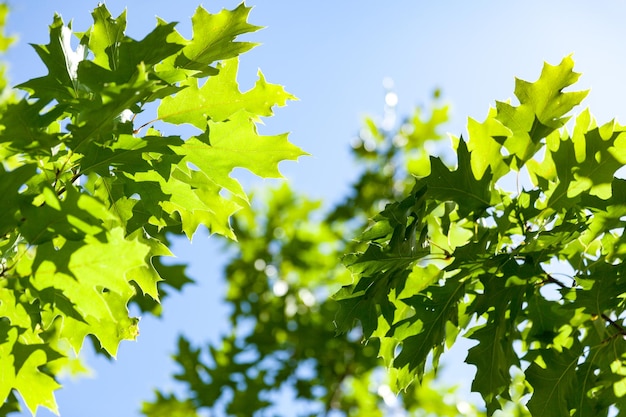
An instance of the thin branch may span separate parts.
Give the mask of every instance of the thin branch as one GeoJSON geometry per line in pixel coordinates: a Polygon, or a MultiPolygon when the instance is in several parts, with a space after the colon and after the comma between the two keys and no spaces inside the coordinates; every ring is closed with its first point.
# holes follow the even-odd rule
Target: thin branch
{"type": "Polygon", "coordinates": [[[572,288],[570,287],[569,287],[562,282],[558,280],[551,275],[550,274],[546,274],[546,279],[540,282],[541,286],[542,285],[546,283],[553,283],[557,285],[562,288],[567,289],[572,288]]]}
{"type": "Polygon", "coordinates": [[[623,335],[621,336],[626,336],[626,329],[606,315],[607,314],[602,313],[600,316],[613,327],[618,330],[619,334],[623,335]]]}

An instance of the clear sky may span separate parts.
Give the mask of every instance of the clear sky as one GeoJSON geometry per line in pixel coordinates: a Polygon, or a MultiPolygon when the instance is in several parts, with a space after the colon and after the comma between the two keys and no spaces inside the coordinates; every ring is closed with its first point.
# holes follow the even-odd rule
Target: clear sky
{"type": "MultiPolygon", "coordinates": [[[[513,97],[514,76],[532,81],[538,77],[543,61],[555,64],[573,52],[577,71],[583,73],[578,88],[593,88],[584,103],[602,123],[614,117],[626,124],[626,24],[626,3],[614,1],[553,1],[531,0],[522,2],[470,1],[330,1],[250,0],[246,4],[253,6],[250,23],[268,27],[245,38],[263,44],[243,56],[239,77],[244,89],[251,86],[259,67],[270,82],[282,84],[301,100],[277,111],[277,116],[266,121],[265,132],[291,131],[291,140],[313,156],[281,164],[282,171],[297,189],[325,199],[338,200],[358,173],[349,158],[349,142],[358,130],[361,117],[383,113],[383,78],[392,77],[399,100],[399,115],[407,114],[414,105],[427,104],[434,88],[442,88],[444,98],[452,104],[452,122],[447,129],[455,135],[464,133],[467,116],[482,120],[494,101],[513,97]]],[[[151,399],[153,387],[174,387],[170,376],[175,368],[169,357],[174,351],[177,334],[182,333],[198,344],[213,339],[226,327],[225,308],[219,304],[221,279],[219,243],[200,234],[191,245],[181,242],[173,249],[181,260],[190,262],[190,273],[199,284],[165,301],[165,319],[143,318],[139,341],[122,343],[116,363],[89,357],[95,377],[67,382],[57,396],[62,416],[73,417],[137,416],[141,400],[151,399]]],[[[7,55],[10,78],[14,84],[46,73],[29,43],[48,43],[48,27],[56,11],[79,32],[91,24],[90,12],[98,3],[93,0],[13,0],[7,30],[20,38],[7,55]]],[[[127,6],[128,10],[128,35],[140,39],[154,27],[156,17],[180,22],[179,31],[190,37],[190,18],[198,4],[196,0],[152,1],[114,0],[105,3],[115,17],[127,6]]],[[[210,12],[236,7],[238,1],[212,0],[203,4],[210,12]]],[[[39,416],[52,415],[41,410],[39,416]]]]}

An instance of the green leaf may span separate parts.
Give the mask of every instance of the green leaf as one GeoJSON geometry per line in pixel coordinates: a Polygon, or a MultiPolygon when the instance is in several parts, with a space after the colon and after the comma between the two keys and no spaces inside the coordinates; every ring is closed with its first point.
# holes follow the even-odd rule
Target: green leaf
{"type": "Polygon", "coordinates": [[[345,333],[353,328],[357,319],[358,319],[362,326],[364,337],[370,337],[374,331],[378,327],[379,317],[384,309],[387,313],[385,318],[390,321],[393,320],[393,311],[395,308],[387,299],[387,290],[384,280],[379,280],[375,281],[371,280],[362,279],[359,283],[361,285],[366,282],[371,283],[365,291],[359,289],[354,286],[345,286],[340,290],[334,294],[334,298],[338,301],[339,309],[333,321],[336,327],[337,333],[345,333]],[[383,304],[382,308],[379,304],[383,304]]]}
{"type": "Polygon", "coordinates": [[[464,218],[472,214],[477,218],[491,205],[492,180],[489,171],[478,180],[472,171],[469,152],[465,143],[461,138],[457,149],[458,163],[457,170],[451,171],[445,166],[439,158],[431,158],[431,174],[422,181],[428,185],[428,195],[440,201],[454,201],[458,206],[459,215],[464,218]]]}
{"type": "Polygon", "coordinates": [[[479,315],[487,314],[488,318],[486,323],[472,328],[465,337],[478,341],[477,345],[469,349],[466,362],[476,366],[476,375],[472,383],[472,391],[480,392],[486,403],[488,415],[501,408],[499,398],[508,398],[508,389],[511,383],[511,376],[510,371],[513,366],[519,367],[519,359],[513,347],[513,343],[519,336],[514,326],[514,319],[520,309],[520,302],[524,292],[524,287],[509,285],[507,287],[505,278],[491,275],[487,275],[480,277],[484,287],[484,293],[477,296],[473,307],[479,315]]]}
{"type": "Polygon", "coordinates": [[[175,65],[186,69],[198,71],[195,76],[202,77],[209,75],[214,75],[217,71],[209,66],[216,61],[235,57],[253,48],[256,44],[248,42],[234,42],[235,38],[241,34],[250,33],[261,29],[261,27],[249,24],[247,20],[251,8],[242,3],[232,11],[225,9],[216,14],[211,14],[201,7],[197,8],[192,18],[193,38],[185,47],[176,59],[175,65]]]}
{"type": "Polygon", "coordinates": [[[59,413],[53,392],[61,387],[52,377],[40,371],[40,367],[46,364],[46,352],[41,349],[32,350],[22,363],[17,364],[15,352],[18,336],[18,328],[7,326],[5,321],[0,321],[0,335],[4,335],[4,340],[0,340],[0,365],[3,371],[0,380],[0,398],[7,398],[11,389],[16,389],[20,394],[30,412],[34,415],[39,405],[43,406],[54,412],[59,413]]]}
{"type": "Polygon", "coordinates": [[[576,166],[572,169],[575,180],[568,189],[568,195],[575,195],[588,190],[591,195],[595,195],[603,199],[608,199],[611,194],[611,185],[616,171],[626,163],[626,159],[623,155],[626,150],[626,131],[623,127],[611,122],[601,127],[588,131],[584,136],[584,155],[576,166]]]}
{"type": "Polygon", "coordinates": [[[577,348],[572,349],[563,349],[562,353],[551,349],[544,349],[532,352],[532,356],[537,358],[531,364],[525,372],[527,379],[534,389],[532,396],[528,403],[528,407],[533,416],[554,417],[558,416],[569,415],[572,407],[572,400],[576,395],[580,386],[576,374],[577,363],[582,352],[577,348]]]}
{"type": "MultiPolygon", "coordinates": [[[[459,317],[458,305],[464,294],[464,282],[448,277],[446,286],[441,287],[437,286],[429,287],[426,291],[402,301],[414,309],[415,315],[395,324],[389,332],[390,336],[401,342],[402,348],[393,361],[393,367],[398,369],[400,374],[416,375],[421,379],[428,356],[432,352],[433,356],[432,361],[436,368],[450,330],[448,325],[457,326],[459,317]]],[[[400,384],[411,379],[399,377],[396,389],[403,389],[407,386],[400,384]]]]}
{"type": "MultiPolygon", "coordinates": [[[[50,244],[40,245],[30,267],[34,273],[31,279],[33,287],[40,291],[50,287],[59,289],[72,304],[83,319],[79,320],[67,318],[61,329],[61,335],[70,341],[75,351],[79,351],[82,345],[82,340],[86,334],[92,334],[98,338],[104,347],[111,355],[115,355],[120,341],[127,339],[134,339],[136,335],[136,320],[129,317],[126,305],[134,294],[134,288],[129,282],[133,277],[131,270],[144,266],[151,247],[136,241],[130,241],[123,238],[121,229],[113,229],[105,242],[101,242],[93,238],[86,238],[85,242],[66,242],[59,250],[50,244]]],[[[22,268],[28,267],[25,263],[22,268]]]]}
{"type": "Polygon", "coordinates": [[[22,365],[17,373],[14,387],[20,394],[30,412],[34,415],[39,406],[45,407],[58,414],[58,408],[53,393],[61,387],[52,377],[42,372],[39,368],[45,365],[48,361],[43,350],[35,350],[26,360],[22,365]]]}
{"type": "Polygon", "coordinates": [[[139,42],[126,37],[125,41],[119,44],[119,49],[116,56],[109,57],[112,60],[117,59],[117,63],[115,67],[116,78],[120,81],[127,81],[135,72],[137,67],[144,66],[151,67],[176,54],[183,48],[183,45],[177,43],[169,42],[174,32],[175,23],[166,23],[161,21],[157,21],[157,26],[139,42]]]}
{"type": "Polygon", "coordinates": [[[126,18],[126,9],[118,17],[114,19],[104,4],[101,4],[93,10],[92,15],[94,23],[87,35],[89,40],[88,45],[94,56],[93,62],[102,67],[111,70],[115,70],[119,62],[119,50],[121,43],[125,40],[126,18]]]}
{"type": "Polygon", "coordinates": [[[21,206],[22,221],[19,227],[19,232],[33,244],[39,244],[47,242],[58,236],[62,236],[69,240],[80,240],[87,235],[98,235],[103,230],[101,221],[109,220],[112,216],[100,202],[86,195],[81,195],[71,188],[67,192],[65,198],[61,201],[53,190],[45,188],[41,196],[43,200],[37,207],[31,203],[21,206]]]}
{"type": "Polygon", "coordinates": [[[543,145],[540,141],[550,132],[546,129],[541,129],[537,127],[537,119],[531,107],[527,105],[523,105],[516,107],[504,102],[497,102],[496,106],[497,110],[497,119],[505,126],[511,130],[512,135],[508,135],[504,141],[503,144],[507,151],[516,156],[522,164],[529,160],[543,145]]]}
{"type": "Polygon", "coordinates": [[[477,372],[472,383],[472,391],[480,392],[486,404],[489,415],[502,407],[497,399],[501,396],[508,397],[507,393],[511,380],[510,368],[519,361],[511,344],[511,338],[507,335],[510,331],[505,324],[490,323],[472,330],[471,338],[480,342],[476,346],[470,349],[465,361],[476,366],[477,372]]]}
{"type": "Polygon", "coordinates": [[[62,18],[56,14],[50,28],[50,42],[46,45],[32,45],[48,69],[48,75],[27,81],[17,86],[30,92],[33,97],[40,98],[46,103],[52,100],[56,100],[60,102],[71,100],[77,96],[77,70],[79,61],[85,58],[86,50],[82,45],[75,52],[71,47],[71,27],[65,26],[62,18]]]}
{"type": "Polygon", "coordinates": [[[481,180],[489,168],[495,178],[499,178],[506,174],[510,169],[506,160],[503,160],[501,150],[503,145],[495,138],[507,137],[511,136],[511,130],[495,119],[495,112],[493,109],[485,122],[480,123],[471,118],[468,119],[468,126],[469,140],[467,144],[467,148],[471,153],[471,166],[473,175],[477,180],[481,180]]]}
{"type": "Polygon", "coordinates": [[[252,115],[265,116],[273,115],[272,106],[284,106],[287,100],[295,100],[294,96],[286,92],[282,86],[268,83],[259,71],[259,78],[252,89],[244,93],[240,93],[236,79],[238,68],[238,60],[232,59],[218,65],[219,74],[211,77],[199,88],[197,79],[191,78],[181,84],[185,89],[173,96],[164,99],[158,110],[159,119],[174,124],[190,123],[203,131],[207,128],[207,121],[220,122],[224,121],[240,111],[245,111],[252,115]]]}
{"type": "Polygon", "coordinates": [[[532,83],[516,78],[515,94],[522,105],[528,105],[533,111],[541,125],[552,129],[561,128],[569,118],[564,116],[587,96],[588,91],[572,92],[563,92],[562,90],[574,84],[581,74],[573,72],[574,62],[571,56],[567,56],[556,67],[545,62],[540,77],[536,82],[532,83]]]}
{"type": "Polygon", "coordinates": [[[93,62],[99,66],[110,71],[109,81],[122,82],[128,81],[139,65],[152,66],[176,54],[184,47],[182,43],[170,42],[175,36],[175,23],[167,23],[161,20],[157,20],[157,25],[142,41],[137,41],[125,35],[126,23],[126,11],[123,12],[114,20],[105,5],[101,4],[92,13],[94,23],[90,29],[83,34],[89,47],[94,55],[93,62]]]}
{"type": "Polygon", "coordinates": [[[6,144],[11,153],[26,152],[31,152],[35,154],[49,155],[51,148],[58,145],[60,141],[59,135],[54,125],[59,112],[52,110],[48,112],[44,111],[45,103],[40,101],[34,103],[24,99],[6,105],[3,109],[0,119],[4,128],[0,133],[0,143],[6,144]]]}
{"type": "Polygon", "coordinates": [[[238,182],[229,175],[235,167],[246,168],[258,176],[277,178],[282,177],[278,169],[278,162],[284,160],[294,160],[306,153],[287,141],[287,134],[268,136],[258,134],[255,124],[247,112],[238,112],[230,117],[228,121],[220,122],[209,122],[209,134],[191,138],[179,147],[174,148],[175,152],[182,156],[181,165],[190,163],[197,167],[208,176],[209,180],[218,186],[227,190],[240,199],[247,200],[245,193],[238,182]]]}

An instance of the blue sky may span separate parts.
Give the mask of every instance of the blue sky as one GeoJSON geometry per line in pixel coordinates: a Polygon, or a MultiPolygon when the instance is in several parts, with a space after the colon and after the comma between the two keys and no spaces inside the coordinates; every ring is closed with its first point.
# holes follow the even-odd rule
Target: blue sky
{"type": "MultiPolygon", "coordinates": [[[[494,101],[513,97],[514,77],[536,80],[544,60],[555,64],[573,52],[577,71],[584,73],[577,88],[593,90],[584,102],[601,123],[614,118],[626,122],[626,45],[626,27],[623,23],[626,6],[621,2],[553,1],[498,2],[494,1],[338,1],[251,0],[246,3],[254,7],[249,21],[267,28],[245,38],[263,44],[241,58],[240,81],[244,89],[252,85],[259,67],[270,82],[282,84],[300,100],[278,110],[276,117],[267,120],[262,131],[272,133],[291,131],[291,140],[313,156],[281,164],[281,170],[296,189],[336,202],[359,172],[349,159],[349,143],[358,131],[361,117],[383,113],[383,78],[392,77],[399,100],[399,115],[407,114],[414,105],[427,104],[434,88],[441,88],[444,99],[452,104],[452,120],[447,130],[456,135],[464,133],[467,116],[482,120],[494,101]]],[[[165,301],[165,319],[143,318],[139,340],[122,344],[115,364],[87,356],[94,370],[93,378],[65,382],[66,387],[59,392],[58,399],[62,417],[135,416],[142,400],[151,399],[153,387],[175,387],[169,377],[175,368],[169,357],[174,351],[177,334],[182,333],[198,344],[215,339],[226,326],[225,309],[220,303],[222,258],[217,241],[199,233],[191,244],[179,242],[174,249],[180,260],[190,262],[190,272],[199,284],[165,301]]],[[[98,3],[90,0],[13,0],[7,30],[20,38],[7,55],[11,82],[18,83],[46,73],[29,43],[48,43],[47,29],[56,11],[79,32],[91,24],[90,12],[98,3]]],[[[181,33],[190,36],[190,18],[198,4],[195,0],[114,1],[105,2],[114,16],[128,7],[128,35],[140,39],[154,27],[155,15],[169,21],[178,21],[181,33]]],[[[237,1],[213,0],[203,4],[211,12],[237,6],[237,1]]],[[[38,416],[52,415],[42,410],[38,416]]]]}

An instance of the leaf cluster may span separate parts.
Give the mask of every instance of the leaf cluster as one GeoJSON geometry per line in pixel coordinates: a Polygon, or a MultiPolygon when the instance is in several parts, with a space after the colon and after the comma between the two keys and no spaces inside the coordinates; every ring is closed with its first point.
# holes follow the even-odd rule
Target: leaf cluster
{"type": "Polygon", "coordinates": [[[465,361],[477,368],[471,388],[483,396],[489,416],[520,395],[528,394],[527,408],[533,416],[606,416],[610,408],[626,410],[623,369],[626,331],[624,327],[623,246],[626,181],[615,174],[626,162],[626,128],[613,121],[599,126],[585,109],[568,125],[571,110],[586,96],[586,92],[565,92],[579,77],[569,56],[556,66],[545,64],[537,82],[516,80],[515,94],[520,103],[497,102],[483,122],[468,120],[469,140],[456,139],[457,167],[449,168],[437,157],[430,158],[430,172],[415,179],[413,189],[402,200],[391,203],[376,216],[358,240],[366,247],[343,258],[355,280],[334,295],[342,307],[337,319],[340,331],[349,331],[358,319],[366,339],[378,341],[379,353],[389,368],[395,390],[402,390],[423,377],[429,363],[436,367],[441,355],[461,335],[475,342],[465,361]],[[523,375],[522,392],[515,388],[514,375],[523,375]]]}
{"type": "Polygon", "coordinates": [[[260,72],[254,88],[242,93],[237,85],[238,56],[255,46],[251,43],[234,41],[238,36],[260,29],[246,21],[251,8],[243,5],[213,15],[199,6],[192,18],[193,37],[187,40],[175,29],[176,24],[157,19],[156,28],[139,41],[126,35],[126,11],[114,18],[103,4],[92,11],[93,25],[78,34],[57,15],[51,22],[49,44],[33,46],[49,73],[16,86],[27,93],[19,98],[16,93],[2,102],[0,111],[0,190],[2,194],[0,235],[0,402],[19,394],[33,414],[39,405],[57,411],[53,391],[60,387],[55,376],[71,365],[88,337],[104,353],[115,357],[121,340],[133,340],[138,334],[138,319],[129,314],[128,303],[136,303],[142,310],[159,314],[159,299],[165,294],[164,285],[176,290],[189,280],[180,266],[165,266],[158,257],[169,256],[169,235],[183,234],[190,238],[201,225],[214,233],[234,238],[229,219],[235,211],[248,205],[248,198],[239,182],[229,175],[237,166],[263,177],[280,177],[278,162],[302,156],[303,152],[287,141],[287,135],[261,136],[256,129],[261,117],[271,116],[275,107],[295,98],[278,85],[268,83],[260,72]],[[186,123],[194,127],[189,137],[163,134],[153,126],[157,122],[169,130],[186,123]],[[150,122],[139,122],[145,114],[155,113],[150,122]]]}

